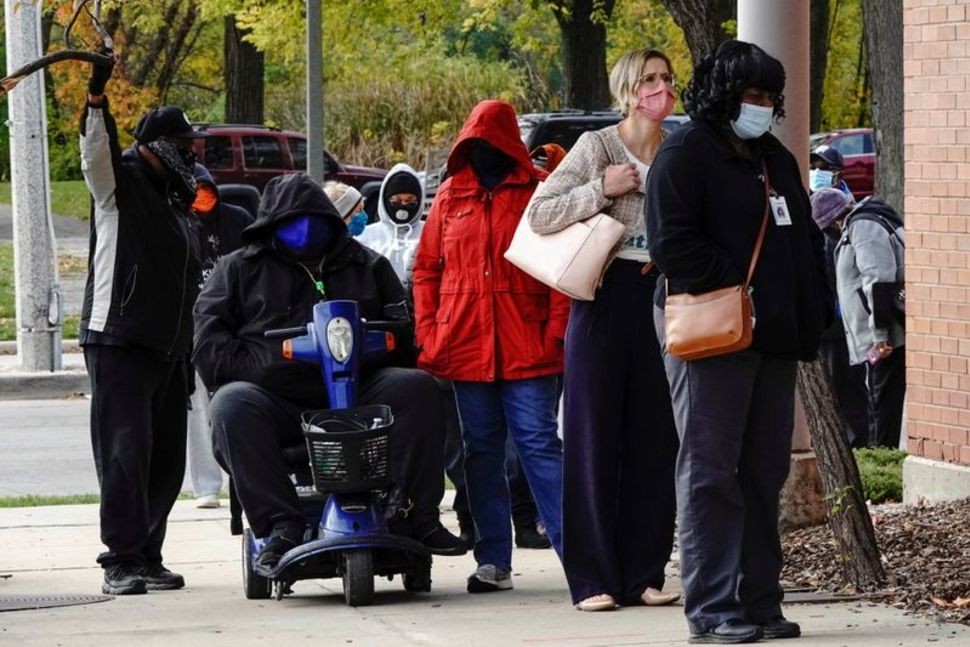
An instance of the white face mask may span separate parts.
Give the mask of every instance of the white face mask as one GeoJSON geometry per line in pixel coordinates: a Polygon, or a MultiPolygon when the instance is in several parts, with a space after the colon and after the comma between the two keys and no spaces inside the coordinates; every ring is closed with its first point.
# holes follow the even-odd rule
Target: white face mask
{"type": "Polygon", "coordinates": [[[730,125],[737,136],[742,139],[752,139],[760,137],[769,129],[773,116],[774,108],[761,106],[742,102],[739,115],[736,120],[731,120],[730,125]]]}
{"type": "Polygon", "coordinates": [[[810,186],[810,191],[815,192],[823,188],[833,187],[835,174],[831,171],[819,169],[812,169],[809,174],[810,186]]]}

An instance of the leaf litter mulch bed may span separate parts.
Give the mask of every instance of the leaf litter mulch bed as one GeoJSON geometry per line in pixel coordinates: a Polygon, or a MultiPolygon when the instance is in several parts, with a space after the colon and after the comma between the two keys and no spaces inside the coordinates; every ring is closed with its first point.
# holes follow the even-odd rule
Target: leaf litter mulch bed
{"type": "MultiPolygon", "coordinates": [[[[886,587],[874,599],[944,622],[954,622],[970,625],[970,498],[959,502],[931,505],[904,506],[897,504],[870,507],[870,511],[888,580],[886,587]]],[[[782,539],[785,564],[781,578],[788,585],[838,592],[856,593],[844,587],[833,537],[827,524],[788,533],[782,539]]]]}

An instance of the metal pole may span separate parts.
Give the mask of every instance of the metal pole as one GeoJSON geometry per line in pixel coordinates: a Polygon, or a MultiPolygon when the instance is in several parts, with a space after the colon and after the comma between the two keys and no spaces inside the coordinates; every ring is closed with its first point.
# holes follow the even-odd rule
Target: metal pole
{"type": "MultiPolygon", "coordinates": [[[[21,365],[26,370],[59,370],[61,366],[61,297],[57,277],[55,241],[50,211],[47,127],[44,74],[35,72],[8,94],[10,142],[17,340],[17,350],[21,365]]],[[[41,3],[16,0],[5,0],[5,24],[8,73],[42,56],[41,3]]]]}
{"type": "Polygon", "coordinates": [[[324,174],[323,67],[322,24],[321,0],[306,0],[306,29],[307,51],[306,79],[307,91],[307,137],[308,151],[307,172],[314,179],[322,183],[324,174]]]}

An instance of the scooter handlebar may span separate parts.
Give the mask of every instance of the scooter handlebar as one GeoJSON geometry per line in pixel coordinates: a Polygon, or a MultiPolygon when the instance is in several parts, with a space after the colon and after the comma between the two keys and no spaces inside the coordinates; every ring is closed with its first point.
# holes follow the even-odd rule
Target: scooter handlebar
{"type": "Polygon", "coordinates": [[[364,326],[367,331],[376,332],[380,331],[387,332],[397,332],[409,330],[410,322],[397,320],[365,320],[363,322],[364,326]]]}
{"type": "Polygon", "coordinates": [[[291,328],[277,329],[268,330],[264,332],[264,338],[269,339],[283,339],[298,336],[305,334],[307,330],[306,326],[300,326],[291,328]]]}

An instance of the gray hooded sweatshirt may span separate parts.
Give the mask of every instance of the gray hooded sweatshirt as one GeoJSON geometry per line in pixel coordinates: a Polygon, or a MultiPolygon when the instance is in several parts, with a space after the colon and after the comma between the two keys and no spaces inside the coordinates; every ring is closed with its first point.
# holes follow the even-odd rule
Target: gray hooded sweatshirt
{"type": "Polygon", "coordinates": [[[878,341],[889,341],[895,349],[905,344],[905,332],[903,326],[894,321],[887,327],[876,326],[872,287],[876,283],[904,282],[904,232],[901,219],[893,209],[878,199],[866,199],[848,216],[835,252],[837,290],[848,347],[851,365],[866,362],[866,352],[878,341]],[[880,221],[859,217],[864,213],[871,213],[881,217],[895,229],[893,234],[880,221]]]}

